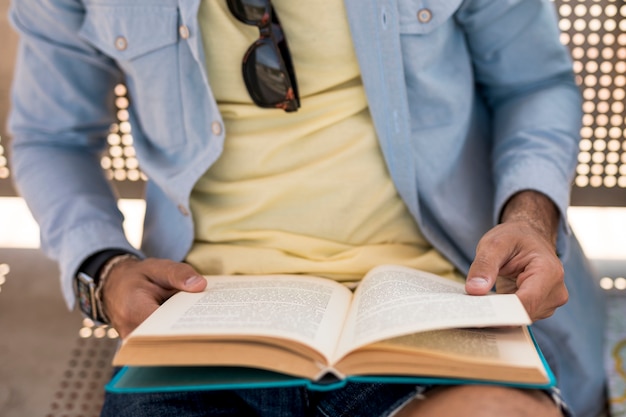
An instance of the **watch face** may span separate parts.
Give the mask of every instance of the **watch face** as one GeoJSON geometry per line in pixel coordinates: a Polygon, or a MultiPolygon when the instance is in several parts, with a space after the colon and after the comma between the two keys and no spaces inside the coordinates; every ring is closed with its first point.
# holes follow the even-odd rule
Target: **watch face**
{"type": "Polygon", "coordinates": [[[76,280],[76,294],[78,299],[79,307],[83,313],[92,319],[96,320],[96,314],[95,285],[92,278],[80,272],[76,280]]]}

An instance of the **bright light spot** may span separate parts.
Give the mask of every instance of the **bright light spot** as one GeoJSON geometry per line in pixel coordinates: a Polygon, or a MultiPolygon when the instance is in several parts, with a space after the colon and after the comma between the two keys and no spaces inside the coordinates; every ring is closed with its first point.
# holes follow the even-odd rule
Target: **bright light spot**
{"type": "Polygon", "coordinates": [[[602,289],[607,290],[609,290],[613,288],[613,283],[614,285],[613,279],[609,277],[603,277],[600,281],[600,285],[602,289]]]}

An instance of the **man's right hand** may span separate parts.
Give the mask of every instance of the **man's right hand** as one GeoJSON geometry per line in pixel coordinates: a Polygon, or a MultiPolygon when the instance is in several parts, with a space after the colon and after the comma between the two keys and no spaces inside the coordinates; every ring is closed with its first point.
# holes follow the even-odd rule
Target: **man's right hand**
{"type": "Polygon", "coordinates": [[[166,300],[178,291],[199,292],[205,289],[206,281],[194,268],[187,264],[164,259],[149,258],[144,260],[131,259],[125,260],[115,265],[110,271],[102,289],[102,296],[106,312],[113,326],[123,339],[162,304],[166,300]]]}

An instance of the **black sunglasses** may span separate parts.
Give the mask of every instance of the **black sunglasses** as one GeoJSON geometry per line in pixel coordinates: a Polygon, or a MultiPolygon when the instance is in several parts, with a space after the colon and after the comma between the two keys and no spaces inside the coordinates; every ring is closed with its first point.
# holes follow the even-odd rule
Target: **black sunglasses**
{"type": "Polygon", "coordinates": [[[297,111],[300,106],[300,102],[295,74],[288,46],[277,16],[269,0],[227,0],[228,7],[233,15],[240,21],[246,24],[258,26],[260,33],[259,39],[252,44],[245,54],[242,62],[243,78],[250,96],[257,106],[267,108],[279,108],[289,112],[297,111]]]}

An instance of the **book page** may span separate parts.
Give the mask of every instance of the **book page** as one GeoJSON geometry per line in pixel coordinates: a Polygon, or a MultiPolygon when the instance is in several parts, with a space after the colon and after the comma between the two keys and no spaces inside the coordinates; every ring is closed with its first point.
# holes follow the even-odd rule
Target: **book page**
{"type": "Polygon", "coordinates": [[[292,339],[313,347],[329,359],[335,348],[353,293],[342,285],[329,279],[301,276],[272,276],[207,276],[207,289],[200,293],[178,293],[168,300],[131,334],[133,338],[144,336],[228,336],[238,335],[274,337],[292,339]]]}
{"type": "Polygon", "coordinates": [[[527,326],[512,326],[495,328],[479,328],[435,330],[415,333],[369,344],[349,353],[336,364],[338,372],[348,375],[375,375],[442,378],[517,384],[537,386],[545,386],[555,382],[553,377],[535,346],[527,326]]]}
{"type": "Polygon", "coordinates": [[[411,350],[431,350],[439,354],[468,357],[476,361],[500,362],[525,367],[533,367],[542,368],[541,360],[532,343],[526,327],[505,327],[501,328],[466,328],[439,330],[415,333],[386,340],[376,343],[391,348],[403,348],[411,350]]]}
{"type": "Polygon", "coordinates": [[[531,324],[530,320],[518,297],[513,294],[492,294],[484,296],[470,296],[465,293],[464,285],[438,276],[409,268],[394,266],[382,266],[374,269],[367,275],[357,289],[336,357],[342,357],[349,351],[373,342],[423,331],[457,328],[522,325],[531,324]]]}

